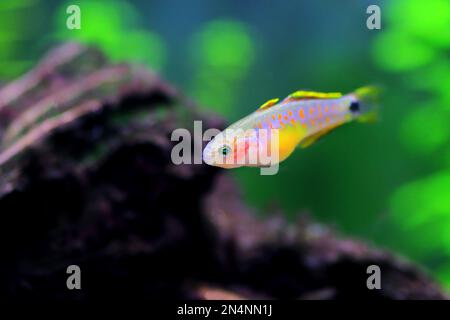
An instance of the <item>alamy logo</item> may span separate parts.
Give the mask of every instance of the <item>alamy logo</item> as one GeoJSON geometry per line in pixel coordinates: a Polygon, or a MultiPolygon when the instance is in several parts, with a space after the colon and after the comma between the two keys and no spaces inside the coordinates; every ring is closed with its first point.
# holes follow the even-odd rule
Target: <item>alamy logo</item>
{"type": "Polygon", "coordinates": [[[261,175],[273,175],[278,172],[279,162],[279,129],[227,129],[222,132],[216,129],[208,129],[203,134],[201,121],[194,121],[194,136],[192,140],[191,132],[184,128],[180,128],[173,131],[171,136],[171,140],[180,142],[173,147],[171,154],[172,162],[177,165],[184,164],[201,164],[204,162],[210,165],[225,168],[234,168],[244,166],[250,166],[260,168],[261,175]],[[209,142],[204,149],[203,148],[203,142],[209,142]]]}
{"type": "Polygon", "coordinates": [[[369,265],[366,270],[367,274],[371,274],[368,278],[366,282],[367,288],[370,290],[377,289],[381,289],[381,271],[379,266],[377,265],[369,265]]]}
{"type": "Polygon", "coordinates": [[[66,283],[66,285],[69,290],[77,289],[81,289],[81,270],[79,266],[77,265],[71,265],[67,267],[66,273],[71,275],[67,278],[66,283]]]}
{"type": "Polygon", "coordinates": [[[375,30],[373,29],[380,30],[381,28],[381,10],[379,6],[377,5],[371,5],[367,7],[366,13],[371,15],[367,18],[366,25],[369,30],[375,30]]]}
{"type": "Polygon", "coordinates": [[[69,16],[68,16],[66,21],[66,25],[69,30],[80,29],[81,29],[81,10],[79,6],[77,5],[71,5],[67,7],[66,12],[69,16]]]}

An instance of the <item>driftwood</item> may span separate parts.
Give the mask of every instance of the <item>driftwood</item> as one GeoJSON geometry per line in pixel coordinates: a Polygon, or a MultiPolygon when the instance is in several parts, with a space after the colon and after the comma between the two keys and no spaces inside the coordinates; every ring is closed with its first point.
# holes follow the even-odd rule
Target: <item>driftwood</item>
{"type": "Polygon", "coordinates": [[[170,160],[172,130],[200,119],[213,128],[224,125],[219,118],[198,113],[183,96],[152,73],[131,65],[110,65],[99,51],[74,44],[66,44],[49,53],[37,67],[21,78],[0,89],[0,185],[1,253],[0,292],[7,298],[41,300],[78,300],[114,297],[230,299],[269,298],[314,299],[366,298],[393,299],[441,299],[447,297],[421,270],[389,253],[369,247],[358,241],[340,238],[327,228],[302,216],[296,224],[289,224],[278,214],[266,219],[258,218],[241,200],[237,186],[225,172],[205,165],[174,165],[170,160]],[[67,265],[79,265],[82,271],[82,290],[66,289],[67,265]],[[366,268],[372,264],[380,266],[382,273],[382,290],[368,290],[366,268]]]}

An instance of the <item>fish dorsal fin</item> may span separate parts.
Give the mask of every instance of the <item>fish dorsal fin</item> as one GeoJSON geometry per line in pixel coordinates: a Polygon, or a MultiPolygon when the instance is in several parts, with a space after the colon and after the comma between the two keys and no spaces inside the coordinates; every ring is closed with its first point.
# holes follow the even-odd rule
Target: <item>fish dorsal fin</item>
{"type": "Polygon", "coordinates": [[[275,98],[271,99],[266,102],[260,106],[257,110],[258,111],[262,111],[266,109],[270,108],[276,104],[279,100],[279,98],[275,98]]]}
{"type": "Polygon", "coordinates": [[[312,91],[305,91],[299,90],[287,96],[282,102],[297,100],[321,99],[329,99],[338,98],[342,97],[342,93],[338,92],[332,92],[328,93],[312,91]]]}

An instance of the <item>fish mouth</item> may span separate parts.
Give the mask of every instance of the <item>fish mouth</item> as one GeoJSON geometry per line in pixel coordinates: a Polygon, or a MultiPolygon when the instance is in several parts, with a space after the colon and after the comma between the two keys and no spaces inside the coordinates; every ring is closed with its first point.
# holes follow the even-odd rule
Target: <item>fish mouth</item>
{"type": "Polygon", "coordinates": [[[208,144],[204,149],[202,154],[202,158],[205,163],[209,165],[214,165],[214,155],[211,149],[211,146],[208,144]]]}

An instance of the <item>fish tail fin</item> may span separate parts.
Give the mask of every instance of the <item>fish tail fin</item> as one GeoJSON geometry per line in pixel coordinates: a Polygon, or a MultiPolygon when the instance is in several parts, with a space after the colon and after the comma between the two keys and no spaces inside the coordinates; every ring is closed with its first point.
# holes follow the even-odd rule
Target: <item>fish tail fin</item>
{"type": "Polygon", "coordinates": [[[379,107],[378,105],[379,99],[382,89],[378,86],[366,86],[355,90],[354,94],[356,97],[358,102],[359,110],[356,120],[360,122],[374,122],[378,120],[378,111],[379,107]]]}

